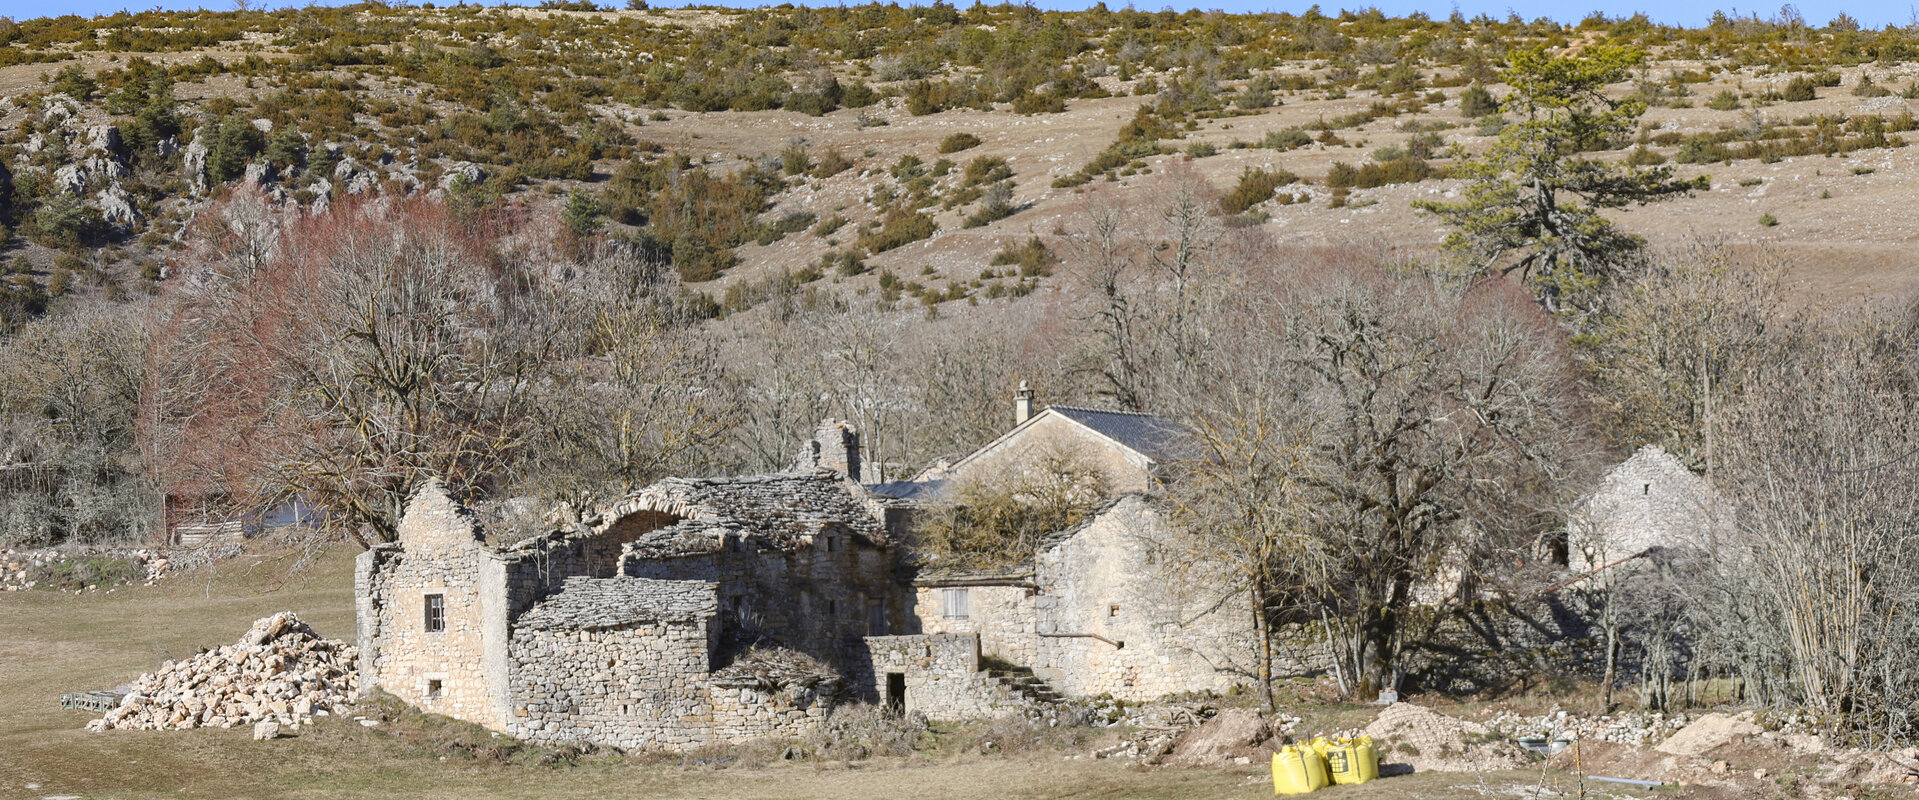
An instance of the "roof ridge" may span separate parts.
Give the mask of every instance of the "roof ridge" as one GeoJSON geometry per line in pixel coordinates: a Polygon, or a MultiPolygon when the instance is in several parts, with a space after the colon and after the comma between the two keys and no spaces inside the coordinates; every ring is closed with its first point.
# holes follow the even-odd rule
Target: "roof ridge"
{"type": "Polygon", "coordinates": [[[1099,413],[1114,414],[1165,419],[1159,415],[1148,412],[1120,410],[1058,404],[1048,404],[1047,409],[1061,409],[1075,411],[1085,411],[1099,413]]]}

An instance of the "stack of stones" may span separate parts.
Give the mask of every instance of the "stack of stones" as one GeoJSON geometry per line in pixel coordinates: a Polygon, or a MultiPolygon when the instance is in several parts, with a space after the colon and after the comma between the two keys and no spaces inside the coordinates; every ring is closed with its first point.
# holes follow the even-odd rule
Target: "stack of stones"
{"type": "Polygon", "coordinates": [[[166,662],[158,671],[137,678],[118,708],[87,724],[87,730],[159,730],[215,727],[228,728],[262,722],[273,722],[292,727],[350,704],[357,695],[356,648],[338,641],[323,639],[289,611],[258,620],[240,641],[184,660],[166,662]]]}
{"type": "Polygon", "coordinates": [[[0,591],[21,591],[41,587],[36,575],[44,574],[51,567],[63,561],[93,558],[123,559],[130,562],[143,571],[145,585],[151,586],[170,571],[173,561],[166,550],[89,547],[85,548],[0,549],[0,591]]]}
{"type": "Polygon", "coordinates": [[[1693,718],[1683,713],[1665,713],[1654,711],[1627,711],[1613,715],[1593,716],[1571,713],[1555,707],[1544,715],[1531,717],[1508,711],[1499,712],[1487,724],[1493,730],[1515,738],[1536,738],[1599,741],[1636,746],[1656,745],[1691,722],[1693,718]]]}

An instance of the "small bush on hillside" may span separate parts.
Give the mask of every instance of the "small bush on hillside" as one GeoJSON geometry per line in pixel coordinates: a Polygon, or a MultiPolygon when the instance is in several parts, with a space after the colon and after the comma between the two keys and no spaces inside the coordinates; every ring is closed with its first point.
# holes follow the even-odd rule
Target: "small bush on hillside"
{"type": "Polygon", "coordinates": [[[1271,198],[1279,187],[1297,181],[1297,176],[1282,169],[1276,169],[1271,171],[1249,168],[1242,173],[1235,188],[1219,200],[1221,211],[1227,214],[1239,214],[1271,198]]]}
{"type": "Polygon", "coordinates": [[[940,142],[937,153],[946,154],[959,152],[979,146],[983,142],[980,138],[970,133],[961,132],[949,135],[940,142]]]}
{"type": "Polygon", "coordinates": [[[1816,99],[1815,83],[1807,78],[1802,76],[1793,78],[1787,85],[1782,95],[1784,100],[1791,102],[1801,102],[1816,99]]]}
{"type": "Polygon", "coordinates": [[[930,216],[916,211],[895,208],[888,211],[877,230],[858,237],[855,247],[875,254],[889,250],[929,237],[938,230],[938,226],[930,216]]]}
{"type": "Polygon", "coordinates": [[[1059,261],[1039,237],[1033,236],[1017,247],[1009,246],[996,253],[988,263],[992,266],[1020,266],[1020,277],[1027,278],[1051,275],[1051,267],[1059,261]]]}

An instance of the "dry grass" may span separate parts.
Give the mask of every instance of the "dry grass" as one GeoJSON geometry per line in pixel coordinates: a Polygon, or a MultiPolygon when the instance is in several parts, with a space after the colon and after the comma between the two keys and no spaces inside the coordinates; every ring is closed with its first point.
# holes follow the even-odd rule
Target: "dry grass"
{"type": "MultiPolygon", "coordinates": [[[[1084,757],[1092,746],[1086,732],[1012,732],[988,723],[935,727],[925,746],[905,756],[783,761],[781,746],[736,748],[717,757],[639,757],[524,746],[465,723],[422,714],[390,702],[372,702],[359,712],[384,722],[371,729],[339,716],[309,727],[297,738],[255,743],[246,729],[88,734],[80,729],[89,715],[56,707],[61,692],[121,685],[165,659],[234,640],[252,620],[277,610],[293,609],[325,636],[352,636],[351,553],[337,552],[294,574],[272,558],[246,558],[170,579],[159,585],[80,595],[36,591],[0,595],[0,798],[77,794],[90,798],[193,797],[303,798],[406,797],[421,798],[784,797],[1013,798],[1067,797],[1140,798],[1271,796],[1262,764],[1219,770],[1145,768],[1084,757]]],[[[1326,791],[1325,798],[1480,798],[1488,786],[1505,795],[1537,781],[1537,774],[1416,775],[1326,791]]]]}

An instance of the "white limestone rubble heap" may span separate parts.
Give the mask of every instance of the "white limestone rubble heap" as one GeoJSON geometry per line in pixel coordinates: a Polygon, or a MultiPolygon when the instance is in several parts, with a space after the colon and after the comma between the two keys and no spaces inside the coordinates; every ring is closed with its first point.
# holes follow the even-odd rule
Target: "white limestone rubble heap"
{"type": "Polygon", "coordinates": [[[137,678],[119,707],[87,725],[87,730],[158,730],[244,726],[266,721],[292,727],[350,704],[358,692],[357,649],[340,641],[322,638],[289,611],[258,620],[238,642],[185,659],[165,662],[158,671],[137,678]]]}

